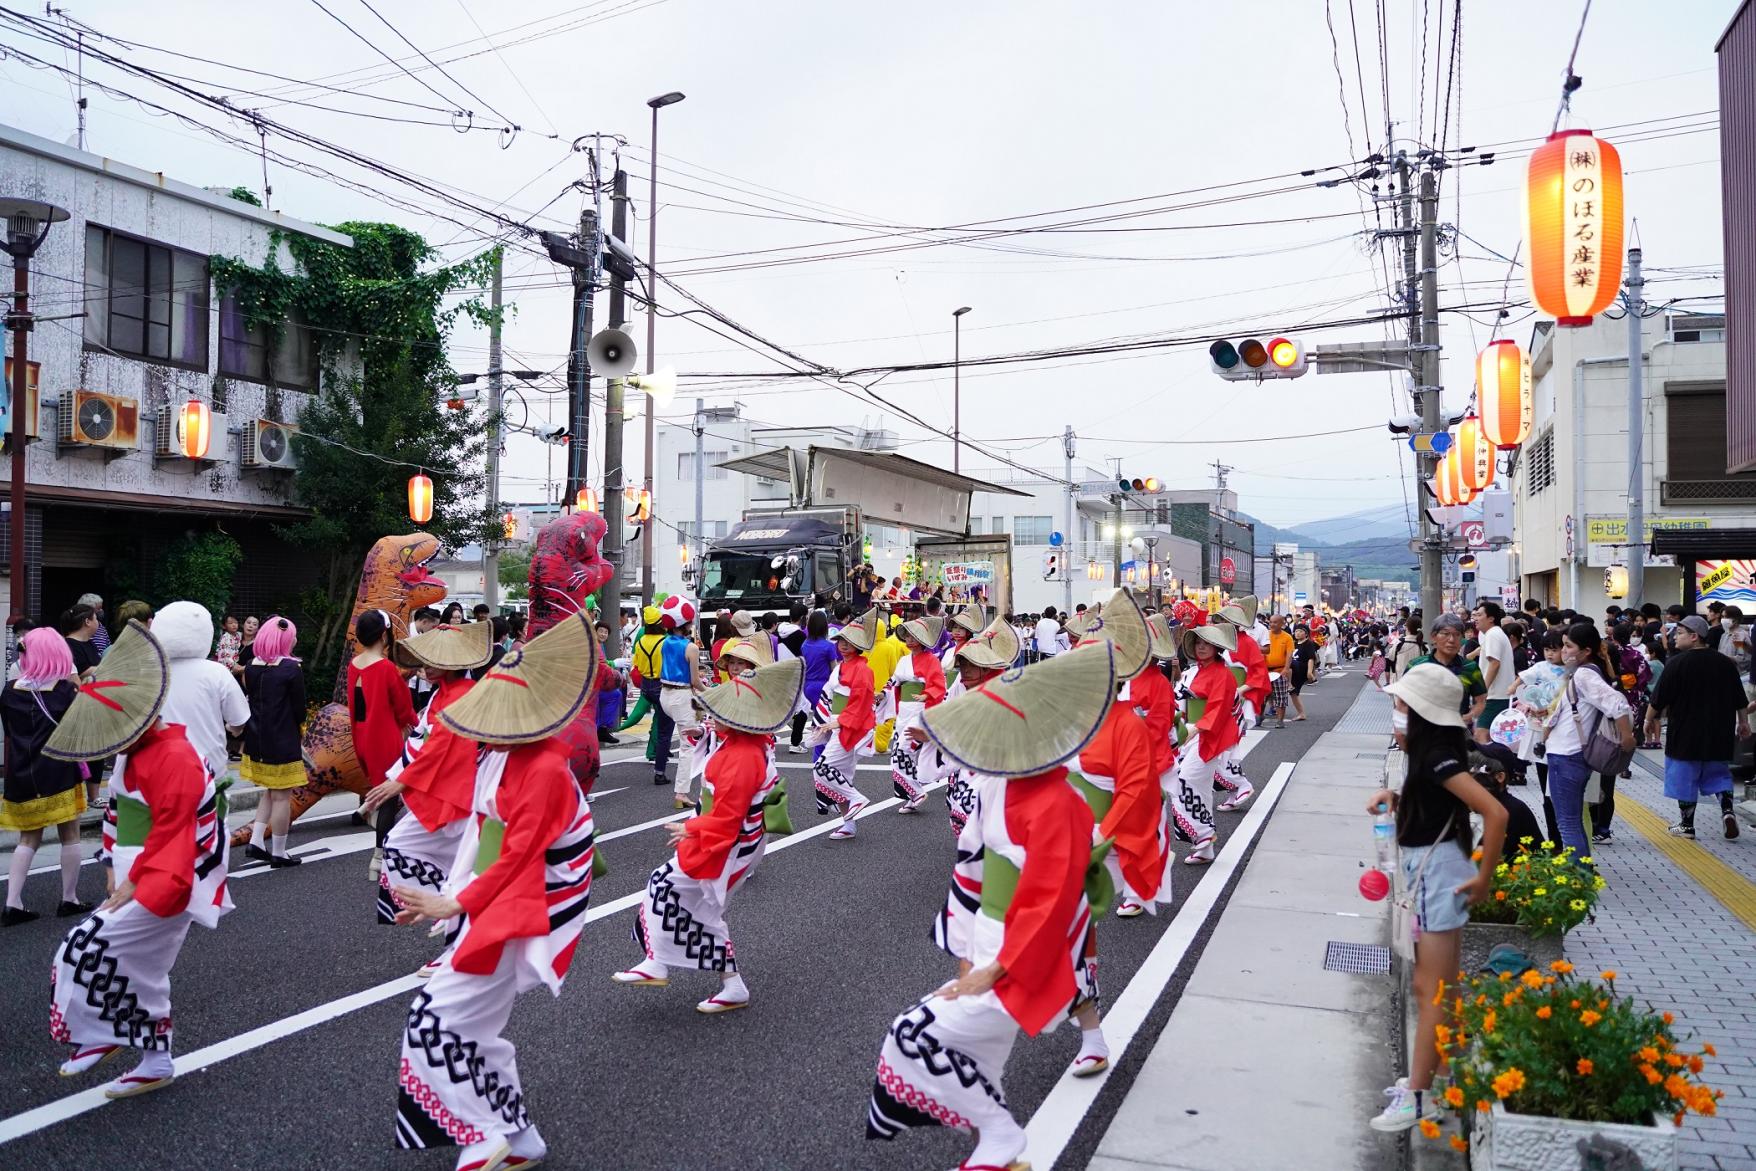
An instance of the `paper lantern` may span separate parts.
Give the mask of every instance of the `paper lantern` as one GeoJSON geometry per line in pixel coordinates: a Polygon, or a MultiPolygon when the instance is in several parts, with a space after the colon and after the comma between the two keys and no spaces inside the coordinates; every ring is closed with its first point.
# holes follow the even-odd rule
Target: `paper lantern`
{"type": "Polygon", "coordinates": [[[408,497],[408,516],[417,525],[428,523],[433,513],[433,484],[431,478],[422,473],[418,473],[409,478],[407,491],[408,497]]]}
{"type": "Polygon", "coordinates": [[[582,487],[577,491],[575,504],[577,511],[590,512],[599,512],[599,503],[595,489],[588,487],[582,487]]]}
{"type": "Polygon", "coordinates": [[[210,445],[212,418],[210,409],[206,403],[193,398],[179,409],[175,428],[178,447],[185,458],[198,461],[206,456],[210,445]]]}
{"type": "Polygon", "coordinates": [[[1457,457],[1457,449],[1455,445],[1450,452],[1438,462],[1431,484],[1432,493],[1442,506],[1452,506],[1468,504],[1476,494],[1463,479],[1462,470],[1457,457]]]}
{"type": "Polygon", "coordinates": [[[1533,301],[1563,327],[1583,327],[1613,302],[1621,284],[1623,257],[1623,177],[1617,149],[1582,128],[1556,132],[1532,154],[1528,162],[1525,205],[1526,265],[1533,301]]]}
{"type": "Polygon", "coordinates": [[[1516,343],[1506,338],[1492,343],[1479,354],[1476,363],[1476,389],[1481,433],[1496,447],[1515,447],[1528,437],[1532,426],[1533,406],[1530,360],[1516,343]]]}
{"type": "Polygon", "coordinates": [[[502,516],[502,531],[504,540],[511,541],[515,539],[517,534],[518,522],[516,515],[509,511],[502,516]]]}
{"type": "Polygon", "coordinates": [[[1495,447],[1482,432],[1479,417],[1469,415],[1457,426],[1453,445],[1447,459],[1455,458],[1464,484],[1472,496],[1488,487],[1492,483],[1495,467],[1495,447]]]}

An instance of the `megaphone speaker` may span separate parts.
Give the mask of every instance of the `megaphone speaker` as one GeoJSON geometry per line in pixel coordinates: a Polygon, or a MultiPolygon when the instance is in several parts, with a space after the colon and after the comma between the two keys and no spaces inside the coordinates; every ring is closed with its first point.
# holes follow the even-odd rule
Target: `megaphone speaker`
{"type": "Polygon", "coordinates": [[[637,350],[633,339],[623,331],[615,329],[605,329],[595,334],[588,345],[587,356],[588,365],[592,373],[605,377],[621,377],[633,371],[637,361],[637,350]]]}
{"type": "Polygon", "coordinates": [[[674,397],[677,384],[676,370],[666,367],[652,373],[634,377],[628,380],[633,389],[648,395],[658,407],[668,406],[674,397]]]}

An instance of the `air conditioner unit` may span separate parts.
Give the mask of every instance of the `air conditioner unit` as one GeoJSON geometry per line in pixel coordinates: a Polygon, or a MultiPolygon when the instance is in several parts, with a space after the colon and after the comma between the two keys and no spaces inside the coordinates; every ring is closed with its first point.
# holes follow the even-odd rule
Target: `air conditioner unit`
{"type": "Polygon", "coordinates": [[[293,449],[292,438],[300,430],[296,425],[265,419],[254,419],[244,428],[243,437],[242,465],[245,470],[294,470],[297,466],[297,460],[293,449]]]}
{"type": "MultiPolygon", "coordinates": [[[[168,403],[159,410],[154,421],[154,460],[186,460],[179,440],[178,425],[183,400],[168,403]]],[[[210,436],[208,454],[200,462],[207,463],[216,462],[222,458],[227,427],[226,416],[216,412],[210,415],[210,436]]]]}
{"type": "MultiPolygon", "coordinates": [[[[31,360],[27,365],[27,410],[25,421],[27,442],[39,438],[39,390],[41,363],[31,360]]],[[[10,411],[11,391],[13,377],[14,359],[9,356],[4,359],[4,390],[0,392],[0,399],[6,404],[0,407],[0,443],[10,449],[12,420],[10,411]]]]}
{"type": "Polygon", "coordinates": [[[138,399],[129,397],[77,390],[63,397],[59,414],[59,442],[65,446],[82,446],[124,451],[137,450],[140,415],[138,399]]]}

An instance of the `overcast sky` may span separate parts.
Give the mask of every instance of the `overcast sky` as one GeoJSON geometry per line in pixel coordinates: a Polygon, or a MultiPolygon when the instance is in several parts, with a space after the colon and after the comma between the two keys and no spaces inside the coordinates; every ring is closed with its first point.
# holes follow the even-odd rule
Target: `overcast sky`
{"type": "MultiPolygon", "coordinates": [[[[676,88],[689,97],[661,114],[659,267],[701,298],[754,331],[836,371],[950,358],[952,309],[964,304],[964,359],[1129,338],[1237,336],[1368,314],[1387,304],[1368,236],[1369,185],[1313,186],[1386,137],[1376,4],[1331,0],[1341,79],[1321,0],[1256,3],[749,2],[622,0],[509,7],[472,0],[371,0],[381,14],[441,64],[494,42],[497,50],[363,87],[366,95],[474,109],[477,126],[500,123],[490,106],[524,128],[503,151],[494,134],[338,115],[242,92],[263,87],[373,114],[447,120],[425,109],[306,89],[138,48],[113,50],[399,169],[442,182],[472,204],[554,229],[577,223],[586,160],[569,145],[592,131],[624,136],[645,254],[648,97],[676,88]],[[962,224],[1137,201],[1003,225],[1038,226],[1151,210],[1089,227],[782,265],[774,260],[919,243],[890,229],[962,224]]],[[[1214,379],[1200,346],[964,371],[963,427],[989,451],[1060,474],[1060,431],[1075,427],[1081,463],[1158,475],[1175,488],[1212,484],[1212,460],[1230,464],[1244,510],[1282,527],[1402,501],[1414,492],[1412,465],[1381,424],[1408,404],[1386,376],[1333,375],[1247,387],[1214,379]]],[[[1443,269],[1442,305],[1498,303],[1520,233],[1521,152],[1551,129],[1581,1],[1464,3],[1459,71],[1449,69],[1453,4],[1416,5],[1388,0],[1388,92],[1397,145],[1506,146],[1500,163],[1445,173],[1440,218],[1469,236],[1443,269]]],[[[1592,126],[1620,145],[1648,270],[1705,266],[1707,279],[1655,271],[1650,300],[1718,294],[1721,255],[1715,44],[1737,0],[1596,0],[1575,65],[1585,82],[1564,125],[1592,126]]],[[[74,0],[71,15],[117,38],[348,89],[391,68],[312,0],[262,5],[74,0]]],[[[87,149],[200,185],[262,185],[258,158],[91,88],[87,149]]],[[[768,424],[868,423],[934,442],[909,453],[949,463],[950,444],[872,403],[817,381],[686,380],[668,415],[685,423],[696,392],[768,424]]],[[[275,208],[311,222],[394,219],[462,258],[502,229],[491,220],[446,207],[464,227],[271,163],[275,208]]],[[[507,367],[555,370],[565,362],[570,293],[559,270],[523,249],[507,256],[507,367]]],[[[773,372],[789,362],[720,339],[687,319],[659,320],[658,361],[688,373],[773,372]]],[[[64,78],[0,58],[9,123],[61,141],[74,131],[73,107],[64,78]]],[[[1462,405],[1494,311],[1444,315],[1446,402],[1462,405]]],[[[892,374],[873,389],[934,427],[951,426],[950,372],[892,374]]],[[[549,452],[532,439],[512,440],[505,498],[541,499],[549,452]]],[[[326,8],[393,57],[414,54],[361,0],[321,0],[326,8]]],[[[283,141],[278,148],[429,209],[435,198],[283,141]]],[[[221,126],[222,118],[95,64],[87,75],[221,126]]],[[[460,372],[486,370],[484,338],[460,333],[453,357],[460,372]]],[[[69,59],[0,25],[0,40],[60,63],[69,59]]],[[[560,395],[531,393],[534,418],[566,419],[560,395]]],[[[1305,334],[1312,343],[1376,337],[1367,327],[1305,334]]],[[[1530,310],[1515,307],[1508,335],[1527,340],[1530,310]]],[[[965,469],[998,466],[991,456],[965,450],[965,469]]],[[[1526,300],[1520,271],[1507,300],[1526,300]]]]}

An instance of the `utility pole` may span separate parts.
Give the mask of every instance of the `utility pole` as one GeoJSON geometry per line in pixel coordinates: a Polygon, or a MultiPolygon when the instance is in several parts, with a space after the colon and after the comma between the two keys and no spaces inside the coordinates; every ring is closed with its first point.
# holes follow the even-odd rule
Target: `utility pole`
{"type": "MultiPolygon", "coordinates": [[[[499,524],[500,506],[500,461],[505,432],[503,402],[502,297],[503,249],[497,246],[493,255],[490,298],[492,312],[488,348],[488,375],[490,432],[488,438],[486,458],[486,492],[488,512],[499,524]]],[[[483,579],[483,599],[491,614],[499,612],[500,590],[498,582],[500,541],[498,536],[488,540],[484,546],[482,565],[483,579]]]]}
{"type": "Polygon", "coordinates": [[[1630,608],[1637,608],[1644,598],[1644,562],[1646,547],[1644,536],[1644,470],[1642,456],[1644,414],[1642,313],[1645,307],[1643,298],[1642,249],[1635,247],[1627,251],[1628,271],[1625,283],[1626,310],[1629,332],[1628,349],[1628,511],[1626,543],[1627,559],[1627,603],[1630,608]]]}
{"type": "MultiPolygon", "coordinates": [[[[1073,480],[1073,460],[1075,452],[1074,433],[1072,425],[1066,425],[1063,436],[1064,460],[1064,477],[1067,481],[1067,494],[1065,504],[1064,550],[1073,548],[1077,488],[1073,480]]],[[[1073,588],[1071,559],[1065,550],[1061,560],[1064,582],[1064,610],[1071,611],[1073,606],[1073,588]]]]}
{"type": "MultiPolygon", "coordinates": [[[[1420,263],[1419,340],[1412,348],[1417,358],[1417,391],[1423,431],[1433,435],[1442,428],[1438,304],[1437,219],[1437,179],[1429,168],[1420,175],[1420,263]]],[[[1442,575],[1441,544],[1438,531],[1422,508],[1421,592],[1423,619],[1428,628],[1440,614],[1442,575]]],[[[1421,456],[1421,483],[1427,483],[1435,471],[1438,455],[1429,451],[1421,456]]],[[[1406,161],[1401,164],[1406,189],[1406,161]]]]}
{"type": "MultiPolygon", "coordinates": [[[[593,298],[599,277],[602,249],[599,233],[599,214],[594,206],[581,211],[578,247],[590,253],[589,267],[572,269],[574,292],[574,328],[570,359],[571,387],[569,421],[569,451],[568,476],[564,500],[576,500],[579,490],[587,486],[588,472],[590,401],[590,371],[586,353],[593,331],[593,298]]],[[[588,152],[594,198],[598,189],[595,152],[588,152]]]]}
{"type": "Polygon", "coordinates": [[[695,442],[694,463],[695,478],[694,487],[694,526],[693,537],[695,564],[699,567],[706,551],[703,532],[704,492],[704,439],[705,411],[704,400],[698,397],[696,401],[693,428],[695,442]]]}
{"type": "MultiPolygon", "coordinates": [[[[1217,460],[1210,465],[1215,469],[1216,492],[1214,506],[1212,510],[1212,548],[1217,551],[1219,559],[1223,561],[1226,549],[1223,524],[1224,518],[1224,497],[1228,474],[1233,468],[1217,460]]],[[[1213,566],[1213,574],[1217,579],[1222,567],[1217,561],[1213,566]]]]}
{"type": "MultiPolygon", "coordinates": [[[[614,570],[605,597],[600,597],[600,611],[609,628],[606,647],[609,658],[618,658],[622,653],[620,602],[624,580],[625,550],[624,546],[623,493],[625,478],[623,466],[625,383],[621,377],[607,379],[605,399],[605,426],[603,455],[604,485],[600,506],[607,528],[603,554],[614,570]]],[[[626,240],[630,204],[625,171],[616,170],[612,184],[612,232],[618,240],[626,240]]],[[[624,329],[627,323],[625,279],[616,275],[610,284],[609,323],[611,328],[624,329]]]]}

